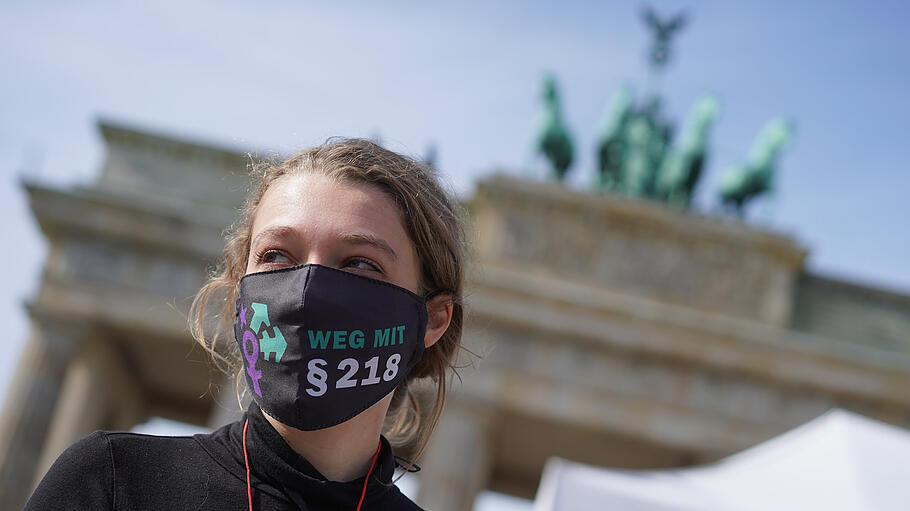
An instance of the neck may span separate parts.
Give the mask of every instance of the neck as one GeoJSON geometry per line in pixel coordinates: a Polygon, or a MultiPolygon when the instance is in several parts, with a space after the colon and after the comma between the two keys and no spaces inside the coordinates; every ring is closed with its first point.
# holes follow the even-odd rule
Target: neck
{"type": "Polygon", "coordinates": [[[265,417],[293,450],[302,456],[315,468],[330,481],[347,482],[363,476],[367,473],[378,446],[384,418],[391,398],[391,394],[360,414],[349,420],[333,427],[310,431],[296,429],[280,422],[263,411],[265,417]]]}

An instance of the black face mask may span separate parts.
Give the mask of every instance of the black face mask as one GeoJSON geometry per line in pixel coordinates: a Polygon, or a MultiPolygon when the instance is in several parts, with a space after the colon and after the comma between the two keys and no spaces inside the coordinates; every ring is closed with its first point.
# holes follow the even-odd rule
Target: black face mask
{"type": "Polygon", "coordinates": [[[253,397],[262,410],[286,425],[303,430],[314,430],[333,426],[352,418],[371,406],[395,389],[419,361],[423,353],[427,316],[425,299],[396,285],[321,265],[308,264],[246,275],[241,280],[234,330],[244,361],[247,382],[253,397]]]}

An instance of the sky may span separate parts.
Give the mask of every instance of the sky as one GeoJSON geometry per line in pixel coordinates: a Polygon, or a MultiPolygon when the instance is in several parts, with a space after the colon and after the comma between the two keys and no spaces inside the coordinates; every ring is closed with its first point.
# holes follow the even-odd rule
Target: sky
{"type": "MultiPolygon", "coordinates": [[[[639,18],[639,2],[360,2],[326,3],[264,1],[260,2],[12,2],[0,0],[0,201],[5,219],[1,304],[6,311],[6,356],[0,363],[0,396],[4,396],[28,327],[22,303],[35,293],[47,248],[27,204],[21,181],[26,178],[61,187],[90,184],[98,175],[105,150],[96,125],[99,118],[244,150],[287,153],[337,135],[378,137],[392,149],[420,156],[431,143],[438,148],[438,165],[451,186],[463,197],[469,197],[476,181],[497,172],[540,178],[546,171],[533,150],[542,76],[549,72],[557,76],[566,121],[578,149],[569,185],[582,188],[593,179],[595,135],[611,95],[625,83],[641,93],[647,75],[645,57],[649,35],[639,18]]],[[[896,1],[736,2],[651,2],[664,16],[686,9],[690,21],[674,42],[673,61],[659,81],[668,116],[681,125],[690,106],[703,94],[714,93],[721,101],[721,115],[712,133],[711,154],[697,195],[696,210],[713,210],[720,173],[744,159],[758,131],[769,119],[784,115],[796,123],[795,137],[779,161],[775,195],[750,210],[749,223],[793,237],[810,252],[806,268],[814,272],[910,294],[910,239],[906,227],[910,181],[906,153],[910,138],[910,31],[906,30],[910,4],[896,1]]]]}

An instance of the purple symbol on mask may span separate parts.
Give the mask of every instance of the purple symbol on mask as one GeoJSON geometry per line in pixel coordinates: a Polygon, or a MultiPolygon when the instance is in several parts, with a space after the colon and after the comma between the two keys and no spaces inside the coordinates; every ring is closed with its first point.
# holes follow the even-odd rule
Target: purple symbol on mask
{"type": "Polygon", "coordinates": [[[239,313],[240,321],[240,326],[241,330],[246,324],[246,320],[245,317],[247,313],[247,307],[241,304],[240,307],[240,315],[239,313]]]}
{"type": "Polygon", "coordinates": [[[260,353],[259,343],[254,333],[250,330],[246,330],[243,335],[243,350],[247,363],[247,372],[253,384],[253,390],[258,396],[262,397],[259,381],[262,376],[261,370],[256,370],[255,365],[260,353]],[[248,348],[252,343],[252,351],[248,348]]]}

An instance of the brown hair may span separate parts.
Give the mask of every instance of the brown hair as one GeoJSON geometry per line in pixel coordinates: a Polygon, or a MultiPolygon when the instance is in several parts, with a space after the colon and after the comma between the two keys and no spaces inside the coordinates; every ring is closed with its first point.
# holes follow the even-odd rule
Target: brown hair
{"type": "Polygon", "coordinates": [[[454,359],[461,342],[463,323],[462,291],[466,250],[466,240],[462,213],[458,204],[440,185],[435,172],[432,168],[363,139],[347,138],[331,138],[321,145],[300,151],[284,161],[267,161],[252,165],[252,186],[236,221],[225,233],[226,242],[222,262],[194,298],[189,315],[190,330],[193,336],[212,356],[218,367],[226,372],[234,372],[238,399],[243,368],[238,347],[232,342],[235,301],[239,291],[239,280],[245,275],[250,248],[253,219],[263,196],[272,183],[283,176],[309,172],[320,173],[343,182],[368,184],[388,195],[400,209],[402,222],[414,246],[421,265],[418,294],[424,296],[443,293],[449,295],[453,303],[453,312],[450,324],[440,339],[428,349],[404,382],[395,390],[383,429],[390,442],[399,446],[412,442],[416,443],[416,458],[423,451],[444,407],[448,370],[455,370],[454,359]],[[437,387],[432,408],[423,421],[418,402],[409,385],[413,380],[430,377],[437,387]]]}

